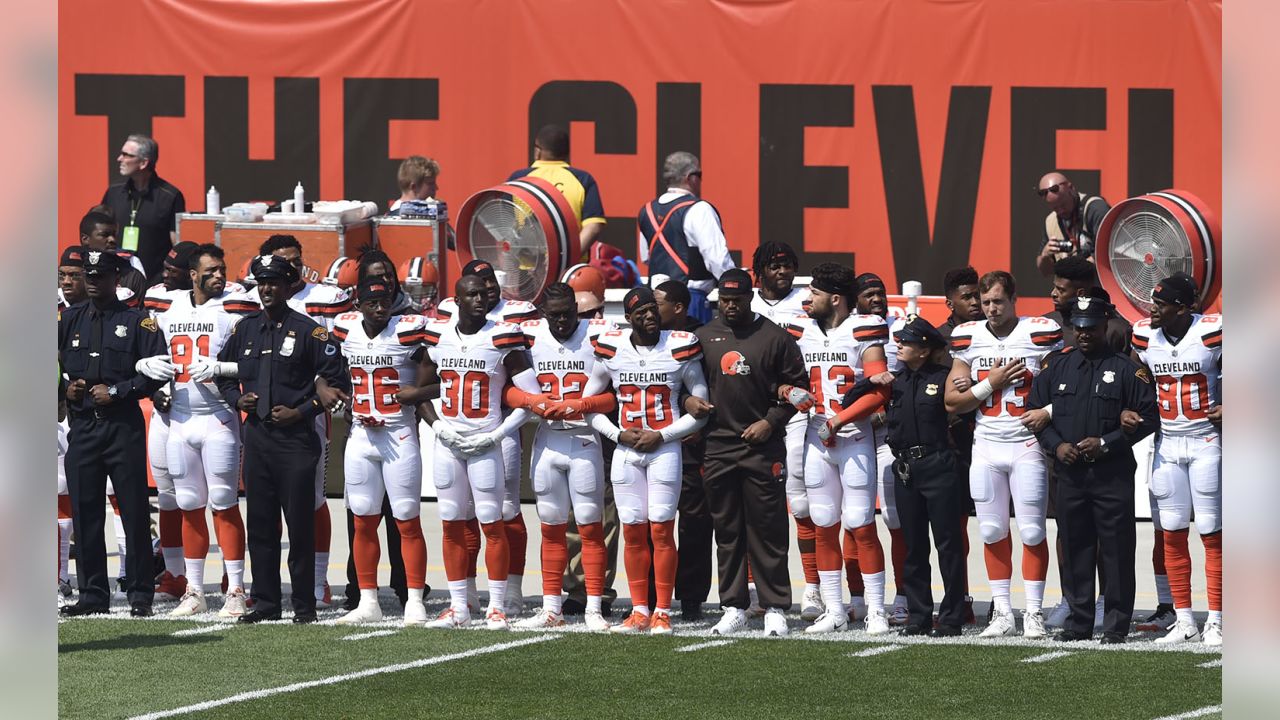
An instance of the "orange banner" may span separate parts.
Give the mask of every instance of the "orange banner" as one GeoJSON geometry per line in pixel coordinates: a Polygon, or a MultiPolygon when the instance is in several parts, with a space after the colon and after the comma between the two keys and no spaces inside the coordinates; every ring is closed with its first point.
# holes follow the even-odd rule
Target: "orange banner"
{"type": "Polygon", "coordinates": [[[530,161],[532,134],[545,122],[570,124],[573,164],[595,174],[610,221],[605,239],[633,254],[636,211],[660,190],[659,165],[669,151],[690,149],[704,161],[704,196],[720,209],[731,248],[748,261],[760,238],[784,239],[803,251],[801,273],[820,260],[836,259],[880,274],[893,289],[909,278],[937,295],[945,270],[970,262],[981,271],[1010,267],[1023,281],[1023,296],[1048,293],[1034,269],[1046,207],[1032,189],[1042,173],[1061,167],[1081,189],[1113,200],[1168,187],[1184,188],[1221,208],[1221,4],[1207,1],[882,0],[723,0],[714,3],[539,0],[255,2],[215,0],[62,0],[59,29],[59,219],[62,244],[74,242],[78,219],[115,177],[114,157],[128,132],[152,133],[161,145],[158,173],[184,190],[189,208],[199,210],[212,183],[224,202],[286,199],[300,180],[314,199],[390,200],[398,195],[394,176],[400,157],[423,153],[441,162],[440,195],[454,206],[530,161]]]}

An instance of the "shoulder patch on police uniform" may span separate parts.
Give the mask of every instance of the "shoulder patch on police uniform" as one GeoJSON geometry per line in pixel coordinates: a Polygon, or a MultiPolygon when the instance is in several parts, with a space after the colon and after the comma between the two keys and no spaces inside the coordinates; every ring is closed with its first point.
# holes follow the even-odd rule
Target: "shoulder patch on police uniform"
{"type": "Polygon", "coordinates": [[[311,333],[312,337],[323,342],[329,340],[329,333],[322,327],[315,327],[311,333]]]}
{"type": "Polygon", "coordinates": [[[140,327],[153,333],[158,332],[158,327],[156,321],[152,318],[149,317],[144,319],[140,322],[140,327]]]}
{"type": "Polygon", "coordinates": [[[1152,377],[1149,371],[1145,367],[1141,367],[1136,370],[1135,374],[1138,379],[1147,384],[1151,384],[1152,381],[1152,377]]]}

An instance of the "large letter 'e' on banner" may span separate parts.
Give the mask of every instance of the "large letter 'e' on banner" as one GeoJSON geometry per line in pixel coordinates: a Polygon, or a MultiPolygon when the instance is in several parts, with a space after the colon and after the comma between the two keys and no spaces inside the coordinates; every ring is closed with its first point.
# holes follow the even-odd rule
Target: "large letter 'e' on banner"
{"type": "Polygon", "coordinates": [[[1110,209],[1100,228],[1096,255],[1101,283],[1110,294],[1119,312],[1132,322],[1148,316],[1152,306],[1151,293],[1159,281],[1177,272],[1185,272],[1193,278],[1200,289],[1200,307],[1207,312],[1216,303],[1221,289],[1222,237],[1220,222],[1207,204],[1188,191],[1169,189],[1124,200],[1110,209]]]}
{"type": "Polygon", "coordinates": [[[546,287],[560,278],[580,252],[578,223],[564,196],[550,183],[540,178],[524,177],[476,193],[466,200],[459,213],[457,231],[459,261],[464,265],[476,258],[489,261],[496,269],[503,297],[534,302],[546,287]]]}

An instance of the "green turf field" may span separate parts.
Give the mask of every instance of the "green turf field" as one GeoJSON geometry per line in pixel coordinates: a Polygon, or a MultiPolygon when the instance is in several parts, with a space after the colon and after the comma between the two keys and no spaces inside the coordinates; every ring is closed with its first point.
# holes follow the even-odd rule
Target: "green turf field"
{"type": "MultiPolygon", "coordinates": [[[[573,630],[550,633],[400,629],[395,601],[387,597],[383,606],[397,620],[366,627],[269,625],[241,626],[216,622],[212,614],[191,620],[99,618],[62,621],[59,626],[59,715],[70,718],[164,717],[172,709],[181,717],[292,718],[667,718],[985,718],[1166,718],[1221,704],[1221,655],[1198,646],[1183,651],[1160,651],[1141,633],[1121,648],[1024,640],[980,641],[972,635],[945,641],[884,636],[873,640],[859,630],[815,640],[799,632],[802,622],[793,617],[791,637],[765,640],[759,629],[723,640],[708,635],[715,616],[696,624],[676,623],[676,635],[668,638],[599,636],[573,630]]],[[[429,611],[438,613],[443,601],[429,602],[429,611]]],[[[321,619],[337,617],[338,611],[324,611],[321,619]]],[[[1193,717],[1218,717],[1212,710],[1193,717]]]]}

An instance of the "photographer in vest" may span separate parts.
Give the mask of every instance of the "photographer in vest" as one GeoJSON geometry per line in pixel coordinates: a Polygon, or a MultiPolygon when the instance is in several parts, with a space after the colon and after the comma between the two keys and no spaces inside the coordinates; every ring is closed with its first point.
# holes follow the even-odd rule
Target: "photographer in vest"
{"type": "Polygon", "coordinates": [[[1055,262],[1067,256],[1078,256],[1093,262],[1094,242],[1103,219],[1111,207],[1104,198],[1079,192],[1064,174],[1052,172],[1043,176],[1038,183],[1037,192],[1051,209],[1044,221],[1041,253],[1036,258],[1037,267],[1043,277],[1052,277],[1055,262]]]}
{"type": "Polygon", "coordinates": [[[707,298],[722,273],[735,265],[728,251],[718,212],[711,204],[701,199],[702,171],[699,159],[691,153],[678,151],[666,156],[663,167],[663,179],[668,188],[661,196],[642,207],[638,216],[639,257],[648,264],[648,285],[653,288],[671,279],[687,285],[691,296],[687,315],[705,324],[712,318],[707,298]]]}

